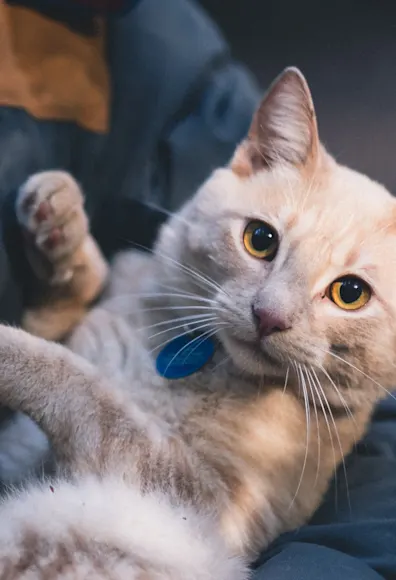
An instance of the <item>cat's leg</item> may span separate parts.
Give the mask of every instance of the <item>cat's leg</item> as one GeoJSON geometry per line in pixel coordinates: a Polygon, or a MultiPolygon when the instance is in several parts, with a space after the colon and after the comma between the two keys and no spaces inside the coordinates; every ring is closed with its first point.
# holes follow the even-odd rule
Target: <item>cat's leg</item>
{"type": "MultiPolygon", "coordinates": [[[[84,316],[91,302],[98,294],[106,279],[107,266],[89,232],[87,219],[84,210],[82,193],[73,178],[66,173],[58,171],[37,173],[27,180],[17,193],[15,213],[23,235],[16,238],[23,240],[24,251],[30,267],[21,262],[27,271],[29,305],[25,304],[23,326],[33,334],[54,340],[63,338],[84,316]],[[31,296],[31,289],[36,290],[35,295],[31,296]]],[[[52,468],[52,457],[46,437],[35,423],[28,417],[19,412],[10,416],[9,420],[0,426],[0,483],[6,485],[18,483],[37,471],[42,472],[52,468]]],[[[22,412],[21,406],[13,406],[14,410],[22,412]]],[[[0,402],[6,404],[6,400],[0,402]]]]}
{"type": "Polygon", "coordinates": [[[132,446],[134,437],[147,423],[147,418],[132,404],[127,403],[123,393],[107,383],[89,363],[63,346],[34,336],[24,331],[0,325],[0,404],[25,414],[39,426],[49,438],[57,460],[61,466],[77,472],[99,473],[113,461],[124,461],[128,446],[132,446]]]}
{"type": "Polygon", "coordinates": [[[24,233],[25,249],[28,260],[43,289],[41,300],[36,305],[27,307],[23,319],[23,327],[33,334],[52,340],[59,339],[72,330],[85,314],[88,307],[100,292],[107,277],[108,267],[96,243],[89,232],[88,220],[84,210],[82,193],[77,183],[68,173],[61,171],[47,171],[33,175],[23,184],[18,193],[16,201],[16,211],[17,219],[24,233]]]}
{"type": "Polygon", "coordinates": [[[196,477],[196,470],[200,461],[191,447],[165,420],[145,410],[125,392],[103,376],[94,366],[62,345],[33,336],[25,331],[0,325],[0,404],[27,415],[39,426],[48,437],[55,455],[57,466],[70,472],[76,473],[124,475],[147,486],[168,487],[170,492],[190,499],[202,491],[202,481],[196,477]]]}
{"type": "Polygon", "coordinates": [[[145,489],[167,489],[171,497],[189,502],[194,498],[205,496],[208,502],[217,501],[208,479],[204,477],[197,477],[197,473],[209,473],[210,466],[201,467],[202,459],[178,431],[167,420],[147,411],[88,362],[62,345],[36,337],[24,331],[0,325],[0,404],[27,415],[39,426],[48,437],[54,452],[57,466],[75,474],[103,474],[120,475],[130,481],[140,482],[145,489]]]}

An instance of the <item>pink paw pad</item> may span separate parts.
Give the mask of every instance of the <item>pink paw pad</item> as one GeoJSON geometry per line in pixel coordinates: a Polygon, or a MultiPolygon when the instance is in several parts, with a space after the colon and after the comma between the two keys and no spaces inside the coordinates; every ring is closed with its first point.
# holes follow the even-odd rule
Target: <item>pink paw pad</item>
{"type": "Polygon", "coordinates": [[[49,234],[44,244],[45,247],[50,250],[53,249],[62,242],[64,241],[64,236],[62,230],[59,228],[54,228],[49,234]]]}
{"type": "Polygon", "coordinates": [[[35,214],[35,218],[38,223],[42,222],[47,221],[52,212],[51,204],[47,201],[42,201],[44,202],[41,202],[35,214]]]}

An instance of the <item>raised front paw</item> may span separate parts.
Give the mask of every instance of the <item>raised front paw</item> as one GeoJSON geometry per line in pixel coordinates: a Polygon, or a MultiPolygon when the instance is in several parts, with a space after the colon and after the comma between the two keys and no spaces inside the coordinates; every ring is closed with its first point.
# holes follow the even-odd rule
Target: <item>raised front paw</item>
{"type": "Polygon", "coordinates": [[[68,277],[68,260],[72,257],[87,235],[88,231],[88,221],[84,210],[82,193],[77,183],[68,173],[61,171],[46,171],[32,175],[19,189],[16,202],[16,212],[17,218],[25,234],[28,252],[29,254],[37,256],[37,251],[54,266],[53,277],[59,281],[68,277]],[[35,251],[29,253],[29,249],[35,251]]]}

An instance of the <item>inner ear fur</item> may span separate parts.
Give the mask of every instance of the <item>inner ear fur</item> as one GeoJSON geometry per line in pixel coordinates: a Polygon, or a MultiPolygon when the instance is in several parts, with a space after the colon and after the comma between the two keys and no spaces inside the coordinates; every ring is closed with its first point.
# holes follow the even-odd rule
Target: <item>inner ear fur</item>
{"type": "Polygon", "coordinates": [[[303,167],[310,163],[315,163],[319,149],[319,140],[316,117],[312,97],[307,83],[301,72],[296,68],[291,67],[286,69],[272,84],[257,110],[254,116],[246,139],[238,148],[231,163],[231,167],[238,175],[247,176],[264,169],[270,169],[279,164],[287,164],[298,167],[303,167]]]}

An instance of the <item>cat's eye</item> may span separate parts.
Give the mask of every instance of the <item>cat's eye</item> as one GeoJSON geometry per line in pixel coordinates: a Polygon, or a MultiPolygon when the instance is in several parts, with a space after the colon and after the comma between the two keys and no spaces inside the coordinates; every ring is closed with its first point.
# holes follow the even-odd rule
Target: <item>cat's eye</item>
{"type": "Polygon", "coordinates": [[[275,257],[279,244],[279,238],[277,232],[271,226],[264,222],[258,220],[254,220],[249,222],[244,231],[243,238],[243,242],[246,249],[253,257],[270,261],[275,257]]]}
{"type": "Polygon", "coordinates": [[[345,310],[358,310],[367,304],[371,297],[372,291],[368,284],[358,277],[352,276],[345,276],[336,280],[329,286],[328,293],[330,299],[339,307],[345,310]]]}

